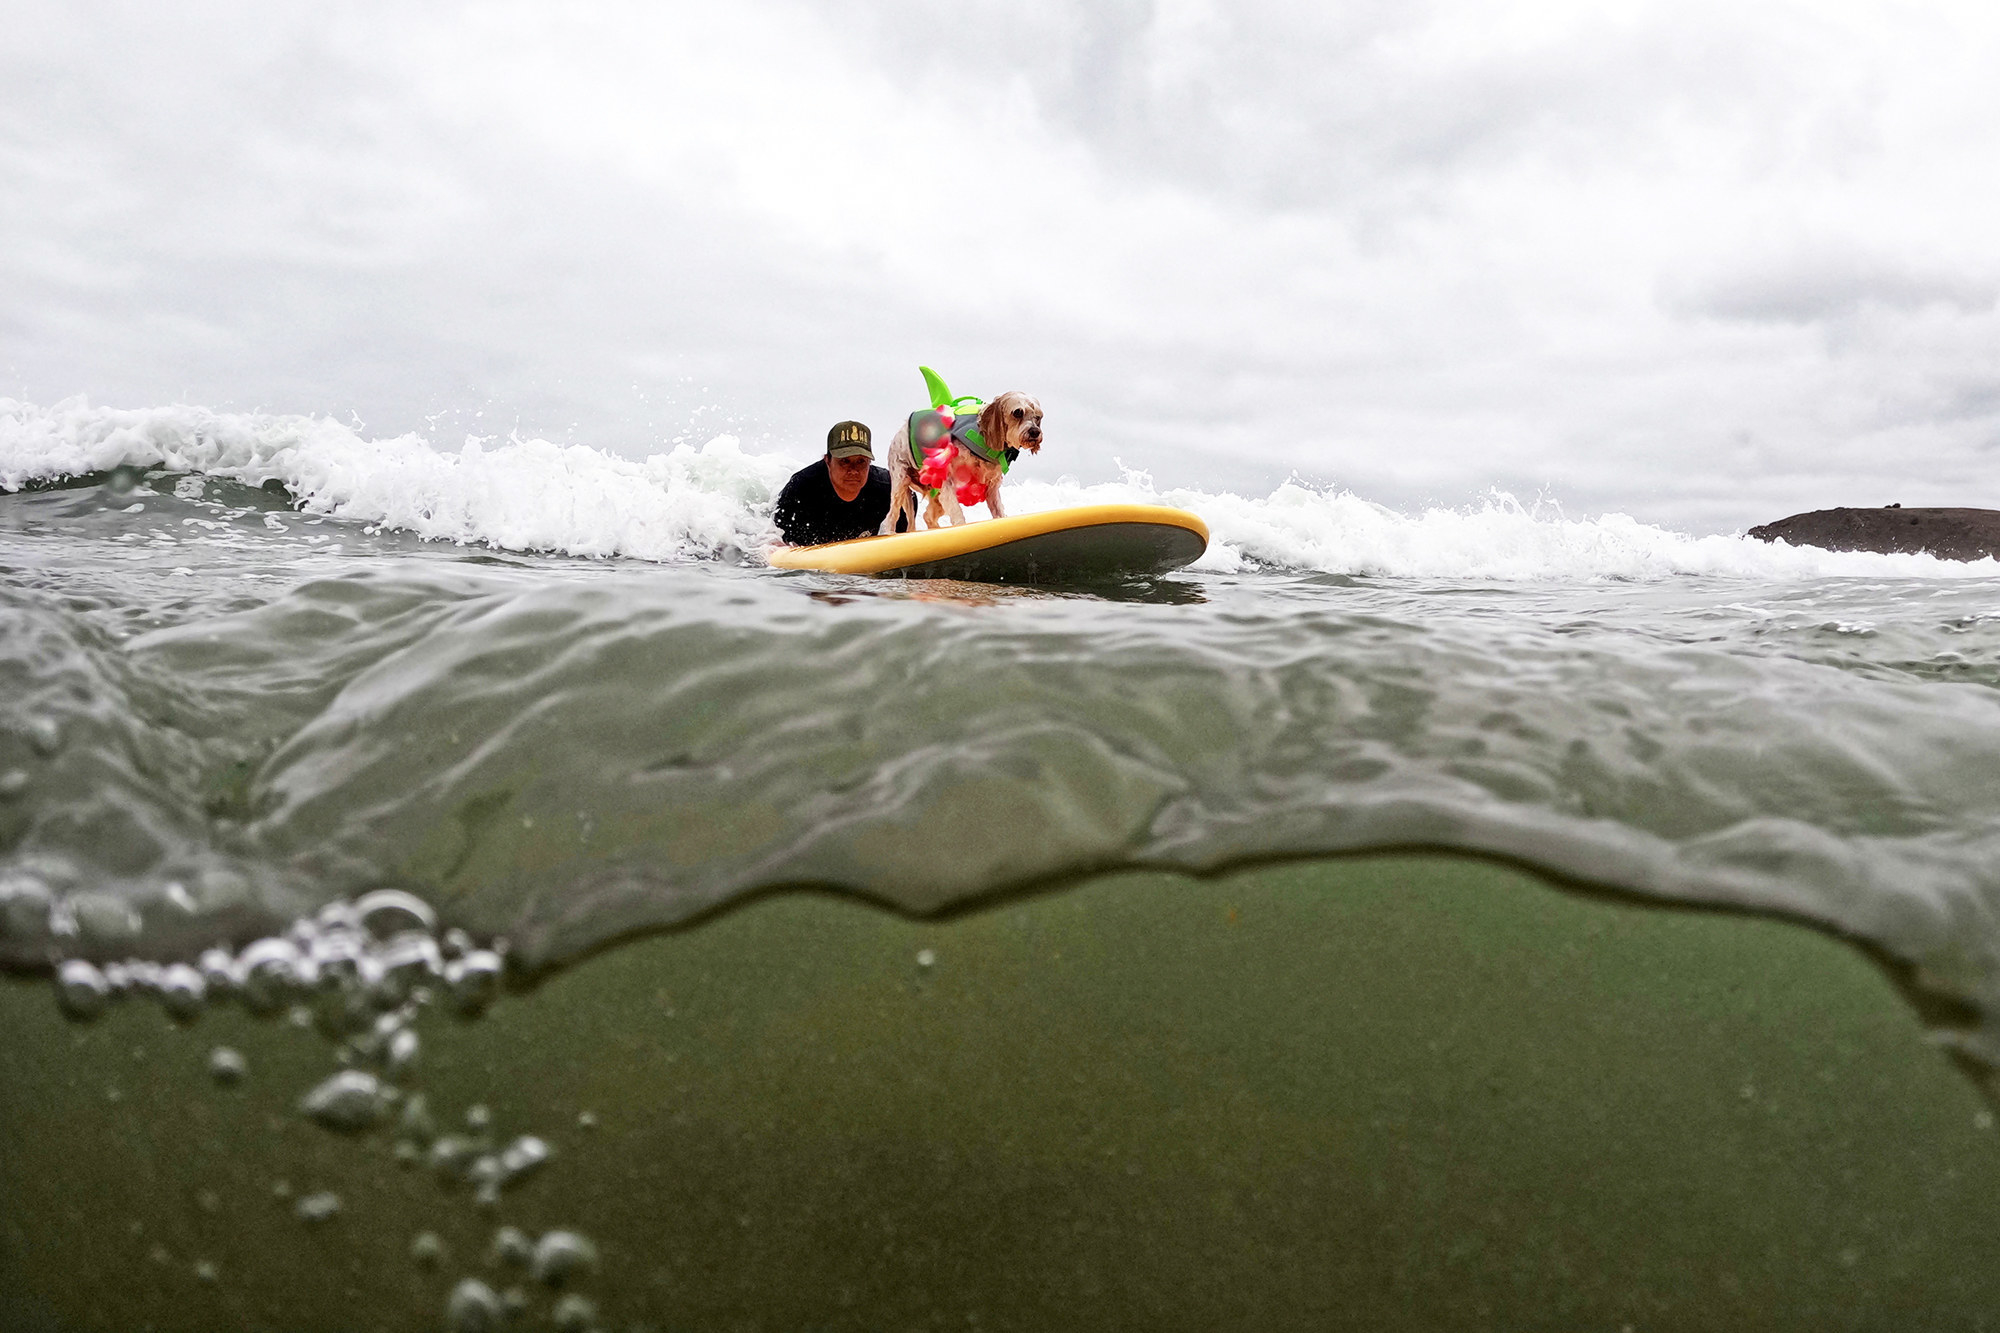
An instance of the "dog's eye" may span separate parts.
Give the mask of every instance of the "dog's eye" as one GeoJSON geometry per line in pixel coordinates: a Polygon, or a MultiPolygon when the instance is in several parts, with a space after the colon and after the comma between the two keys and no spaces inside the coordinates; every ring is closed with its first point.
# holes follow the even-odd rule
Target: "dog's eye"
{"type": "Polygon", "coordinates": [[[1024,409],[1015,409],[1012,413],[1012,417],[1017,420],[1023,419],[1024,415],[1024,409]]]}

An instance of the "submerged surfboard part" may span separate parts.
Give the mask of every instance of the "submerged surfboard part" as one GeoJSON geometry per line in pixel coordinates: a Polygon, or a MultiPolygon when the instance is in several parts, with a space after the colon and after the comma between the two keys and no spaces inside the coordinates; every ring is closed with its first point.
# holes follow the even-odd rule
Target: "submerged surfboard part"
{"type": "Polygon", "coordinates": [[[781,569],[986,582],[1042,584],[1152,576],[1183,567],[1204,554],[1210,535],[1201,518],[1185,510],[1155,505],[1102,504],[1066,508],[917,532],[867,537],[816,546],[780,549],[770,554],[769,564],[781,569]]]}

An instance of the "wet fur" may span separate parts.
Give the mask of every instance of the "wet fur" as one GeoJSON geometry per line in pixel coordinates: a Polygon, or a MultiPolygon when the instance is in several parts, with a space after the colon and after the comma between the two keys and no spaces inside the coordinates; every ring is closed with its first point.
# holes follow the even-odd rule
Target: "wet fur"
{"type": "MultiPolygon", "coordinates": [[[[1038,401],[1023,392],[1009,391],[992,400],[980,413],[979,429],[990,448],[1014,448],[1037,455],[1041,446],[1043,413],[1038,401]]],[[[998,464],[986,462],[962,448],[955,448],[949,476],[937,494],[928,497],[923,516],[926,527],[937,528],[942,515],[955,526],[968,521],[956,497],[957,487],[972,480],[986,485],[986,505],[994,518],[1005,517],[999,494],[1004,476],[998,464]]],[[[919,463],[911,461],[907,417],[896,432],[889,446],[888,465],[892,486],[891,506],[883,531],[893,531],[900,515],[907,514],[909,529],[916,530],[919,463]]]]}

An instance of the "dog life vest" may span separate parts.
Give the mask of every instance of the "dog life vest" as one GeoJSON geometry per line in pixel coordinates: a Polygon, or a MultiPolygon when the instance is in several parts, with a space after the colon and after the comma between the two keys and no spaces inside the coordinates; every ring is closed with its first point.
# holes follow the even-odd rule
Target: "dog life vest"
{"type": "Polygon", "coordinates": [[[933,408],[911,413],[907,433],[912,463],[920,468],[924,464],[926,453],[948,440],[984,461],[998,465],[1004,475],[1012,461],[1010,451],[990,449],[978,426],[978,416],[969,414],[955,417],[946,412],[933,408]]]}

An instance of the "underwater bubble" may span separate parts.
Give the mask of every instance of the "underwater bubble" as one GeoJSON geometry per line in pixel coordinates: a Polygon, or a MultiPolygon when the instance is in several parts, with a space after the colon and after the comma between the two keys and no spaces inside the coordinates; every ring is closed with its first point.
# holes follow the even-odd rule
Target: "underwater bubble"
{"type": "Polygon", "coordinates": [[[208,1062],[209,1075],[218,1085],[233,1086],[241,1082],[247,1077],[249,1070],[248,1062],[240,1052],[228,1047],[217,1047],[211,1052],[208,1062]]]}
{"type": "Polygon", "coordinates": [[[492,1333],[501,1326],[506,1312],[500,1297],[486,1284],[478,1279],[467,1278],[460,1281],[452,1290],[446,1306],[446,1324],[451,1333],[492,1333]]]}
{"type": "Polygon", "coordinates": [[[298,1105],[302,1113],[324,1127],[343,1133],[356,1133],[364,1131],[379,1123],[387,1113],[390,1099],[387,1091],[373,1074],[357,1070],[344,1070],[329,1077],[305,1096],[298,1105]]]}
{"type": "Polygon", "coordinates": [[[517,1319],[524,1315],[531,1303],[527,1292],[517,1285],[506,1289],[502,1294],[503,1305],[510,1320],[517,1319]]]}
{"type": "Polygon", "coordinates": [[[331,1191],[321,1191],[300,1198],[294,1208],[295,1215],[304,1222],[317,1225],[329,1221],[338,1214],[342,1206],[339,1197],[331,1191]]]}
{"type": "Polygon", "coordinates": [[[52,757],[62,748],[62,736],[60,726],[51,718],[36,718],[29,721],[24,728],[26,738],[33,749],[44,757],[52,757]]]}
{"type": "Polygon", "coordinates": [[[38,941],[47,939],[53,932],[51,919],[55,904],[54,895],[48,886],[38,878],[18,872],[0,878],[0,936],[23,941],[38,941]]]}
{"type": "Polygon", "coordinates": [[[594,1243],[579,1233],[563,1230],[545,1233],[536,1244],[532,1261],[532,1272],[535,1279],[548,1286],[559,1286],[575,1277],[595,1271],[598,1263],[598,1253],[594,1243]]]}
{"type": "Polygon", "coordinates": [[[389,1004],[399,1003],[423,981],[441,977],[444,973],[444,960],[435,940],[428,935],[404,934],[384,945],[375,958],[381,969],[377,985],[381,991],[393,997],[389,1004]]]}
{"type": "Polygon", "coordinates": [[[74,959],[63,962],[56,976],[57,999],[62,1012],[72,1020],[87,1022],[100,1017],[108,1007],[111,997],[111,988],[102,972],[88,961],[74,959]]]}
{"type": "Polygon", "coordinates": [[[197,1279],[205,1284],[215,1284],[219,1279],[219,1272],[217,1266],[212,1262],[204,1260],[196,1263],[194,1267],[194,1272],[197,1279]]]}
{"type": "Polygon", "coordinates": [[[918,967],[927,970],[935,966],[937,956],[933,950],[926,948],[917,952],[915,960],[918,967]]]}
{"type": "Polygon", "coordinates": [[[503,964],[498,954],[492,951],[475,949],[461,958],[452,960],[446,967],[445,980],[454,1008],[463,1016],[476,1017],[488,1008],[498,993],[503,964]]]}
{"type": "Polygon", "coordinates": [[[282,937],[267,937],[253,943],[244,949],[236,964],[239,988],[246,1008],[259,1015],[269,1015],[288,1005],[301,980],[300,970],[302,956],[296,944],[282,937]]]}
{"type": "Polygon", "coordinates": [[[414,1167],[423,1160],[423,1151],[418,1145],[406,1140],[400,1140],[395,1143],[392,1153],[399,1165],[406,1167],[414,1167]]]}
{"type": "Polygon", "coordinates": [[[82,936],[94,945],[101,946],[126,944],[138,938],[143,924],[140,915],[128,901],[110,894],[88,892],[72,895],[68,901],[68,910],[82,936]]]}
{"type": "Polygon", "coordinates": [[[496,1231],[489,1249],[490,1261],[503,1267],[526,1268],[531,1264],[534,1254],[534,1244],[524,1232],[514,1226],[503,1226],[496,1231]]]}
{"type": "Polygon", "coordinates": [[[389,1040],[387,1051],[387,1070],[391,1077],[400,1079],[411,1073],[417,1064],[420,1048],[419,1038],[416,1033],[408,1029],[398,1030],[389,1040]]]}
{"type": "Polygon", "coordinates": [[[480,1207],[490,1209],[498,1207],[501,1197],[501,1169],[498,1157],[494,1155],[485,1155],[475,1160],[467,1174],[468,1181],[474,1188],[474,1200],[480,1207]]]}
{"type": "Polygon", "coordinates": [[[458,960],[474,950],[475,943],[470,935],[461,928],[455,927],[449,929],[443,934],[441,944],[443,956],[448,960],[458,960]]]}
{"type": "Polygon", "coordinates": [[[113,962],[103,965],[102,972],[111,1000],[122,1000],[134,987],[136,979],[133,970],[127,963],[113,962]]]}
{"type": "Polygon", "coordinates": [[[586,1110],[579,1113],[576,1120],[577,1127],[584,1130],[595,1130],[599,1125],[599,1117],[593,1112],[586,1110]]]}
{"type": "Polygon", "coordinates": [[[213,947],[203,952],[198,958],[197,965],[209,994],[218,999],[234,992],[236,984],[233,958],[227,950],[219,947],[213,947]]]}
{"type": "Polygon", "coordinates": [[[156,992],[163,1007],[174,1020],[183,1024],[190,1023],[199,1017],[205,1008],[207,988],[203,975],[190,966],[180,962],[164,968],[159,975],[156,984],[156,992]]]}
{"type": "Polygon", "coordinates": [[[553,1155],[553,1150],[546,1142],[533,1135],[522,1135],[509,1144],[498,1156],[500,1172],[498,1183],[502,1188],[509,1187],[546,1164],[553,1155]]]}
{"type": "Polygon", "coordinates": [[[435,1122],[430,1113],[427,1097],[419,1092],[409,1097],[398,1119],[397,1134],[403,1139],[422,1145],[429,1145],[437,1136],[435,1122]]]}
{"type": "Polygon", "coordinates": [[[303,943],[303,951],[312,961],[317,971],[316,984],[327,986],[345,985],[358,980],[361,959],[367,951],[367,943],[358,933],[346,930],[332,930],[316,933],[303,943]]]}
{"type": "Polygon", "coordinates": [[[476,1103],[467,1109],[464,1117],[467,1128],[477,1133],[482,1133],[490,1129],[492,1122],[491,1109],[482,1103],[476,1103]]]}
{"type": "Polygon", "coordinates": [[[481,1148],[477,1142],[459,1135],[446,1135],[438,1138],[431,1144],[426,1160],[431,1169],[442,1179],[448,1182],[459,1182],[464,1180],[473,1162],[480,1156],[481,1148]]]}
{"type": "Polygon", "coordinates": [[[572,1293],[564,1296],[556,1303],[551,1313],[551,1323],[561,1333],[587,1333],[597,1327],[598,1311],[596,1304],[584,1296],[572,1293]]]}
{"type": "Polygon", "coordinates": [[[29,776],[25,770],[11,769],[0,773],[0,800],[14,800],[25,794],[29,786],[29,776]]]}
{"type": "Polygon", "coordinates": [[[435,1232],[424,1232],[414,1238],[410,1247],[411,1258],[421,1267],[431,1269],[439,1267],[446,1255],[445,1245],[435,1232]]]}
{"type": "Polygon", "coordinates": [[[437,923],[434,911],[421,899],[403,890],[381,889],[363,895],[353,903],[353,914],[357,924],[376,940],[386,942],[405,933],[416,933],[427,937],[435,933],[437,923]]]}

